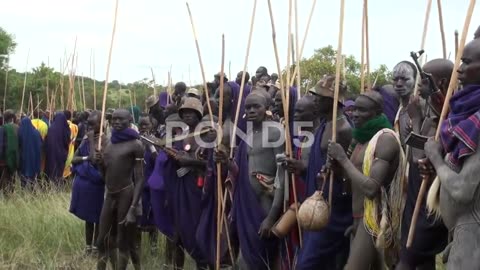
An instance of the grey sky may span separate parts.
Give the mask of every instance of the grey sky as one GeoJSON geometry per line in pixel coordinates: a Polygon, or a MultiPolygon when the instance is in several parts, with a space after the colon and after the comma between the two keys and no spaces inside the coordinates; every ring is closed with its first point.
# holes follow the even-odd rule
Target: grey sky
{"type": "MultiPolygon", "coordinates": [[[[10,65],[20,71],[24,71],[28,53],[30,49],[29,69],[49,60],[51,66],[58,70],[65,51],[71,55],[76,37],[79,56],[77,74],[90,75],[90,53],[93,48],[95,55],[96,79],[104,80],[113,19],[115,0],[84,0],[80,1],[66,0],[10,0],[3,3],[0,12],[0,26],[14,35],[18,44],[15,54],[11,56],[10,65]]],[[[171,64],[173,82],[183,80],[188,84],[191,78],[192,84],[201,83],[201,74],[185,1],[131,0],[120,0],[117,28],[109,80],[117,79],[122,82],[130,82],[151,77],[150,66],[154,69],[157,81],[161,84],[167,80],[167,73],[171,64]]],[[[221,34],[225,33],[226,45],[226,55],[225,70],[228,76],[228,64],[230,60],[232,77],[242,70],[246,48],[253,0],[190,0],[190,5],[195,23],[207,80],[213,80],[213,74],[220,70],[221,50],[221,34]]],[[[402,60],[410,60],[409,52],[420,48],[425,11],[428,0],[369,0],[370,57],[372,68],[384,63],[391,69],[394,64],[402,60]]],[[[310,57],[314,49],[329,45],[337,46],[340,1],[318,0],[302,57],[310,57]]],[[[277,72],[272,43],[270,22],[266,0],[258,0],[257,11],[248,66],[248,72],[253,73],[258,66],[265,65],[270,72],[277,72]]],[[[343,52],[360,59],[362,0],[346,0],[343,52]]],[[[447,47],[447,53],[452,52],[450,59],[454,58],[454,30],[459,29],[460,37],[469,0],[443,0],[442,5],[447,47]]],[[[286,65],[287,54],[288,0],[272,0],[274,12],[281,66],[286,65]]],[[[442,53],[437,4],[433,1],[426,44],[428,59],[442,57],[442,53]]],[[[298,0],[300,43],[303,37],[312,0],[298,0]]],[[[474,31],[480,23],[480,11],[477,5],[466,41],[472,40],[474,31]]]]}

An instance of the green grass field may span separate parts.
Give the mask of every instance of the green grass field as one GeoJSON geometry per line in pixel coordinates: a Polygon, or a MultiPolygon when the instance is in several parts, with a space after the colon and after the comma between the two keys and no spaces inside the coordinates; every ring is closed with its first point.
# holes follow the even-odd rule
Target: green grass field
{"type": "MultiPolygon", "coordinates": [[[[7,198],[0,197],[0,269],[20,269],[24,270],[37,269],[88,270],[95,269],[95,258],[85,255],[84,250],[85,246],[84,239],[84,222],[69,213],[70,193],[66,191],[59,191],[51,190],[34,193],[18,191],[7,198]]],[[[158,254],[154,255],[149,252],[147,235],[144,233],[142,249],[142,269],[162,269],[163,261],[164,238],[160,237],[159,250],[158,254]]],[[[193,263],[187,259],[185,269],[193,269],[193,263]]],[[[437,269],[444,269],[439,261],[437,269]]]]}
{"type": "MultiPolygon", "coordinates": [[[[49,190],[42,192],[31,193],[22,191],[18,191],[7,198],[0,197],[0,269],[41,269],[88,270],[95,269],[95,258],[85,255],[84,250],[85,246],[84,237],[84,223],[69,212],[70,192],[49,190]]],[[[144,233],[142,251],[142,269],[162,269],[164,257],[163,251],[165,244],[162,236],[159,240],[159,251],[155,256],[151,255],[148,245],[147,235],[144,233]]],[[[186,261],[186,269],[190,269],[191,261],[186,261]]]]}

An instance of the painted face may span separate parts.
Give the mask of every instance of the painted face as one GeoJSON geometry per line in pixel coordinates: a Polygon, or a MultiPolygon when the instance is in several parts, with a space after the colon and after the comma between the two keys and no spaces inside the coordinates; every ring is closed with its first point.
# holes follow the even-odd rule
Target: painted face
{"type": "Polygon", "coordinates": [[[398,63],[394,68],[392,72],[393,74],[393,83],[395,91],[402,97],[407,96],[411,94],[414,88],[415,82],[414,71],[410,65],[406,63],[398,63]]]}
{"type": "Polygon", "coordinates": [[[310,99],[302,98],[295,104],[294,117],[294,121],[311,121],[315,120],[316,117],[314,107],[313,99],[310,99]]]}
{"type": "Polygon", "coordinates": [[[463,86],[475,84],[480,84],[480,39],[477,39],[466,45],[462,57],[462,63],[458,69],[458,78],[462,83],[463,86]]]}
{"type": "Polygon", "coordinates": [[[356,99],[354,109],[352,115],[352,120],[356,128],[362,127],[365,123],[374,118],[377,114],[375,110],[376,106],[375,102],[368,98],[364,96],[360,96],[356,99]]]}
{"type": "Polygon", "coordinates": [[[130,113],[126,110],[115,110],[112,116],[112,126],[115,130],[120,131],[125,129],[129,127],[131,118],[130,113]]]}
{"type": "Polygon", "coordinates": [[[276,95],[275,93],[274,104],[274,108],[276,112],[277,112],[280,117],[283,117],[284,115],[283,105],[282,101],[281,92],[279,91],[277,91],[276,95]]]}
{"type": "Polygon", "coordinates": [[[182,120],[186,123],[185,124],[189,126],[189,127],[193,127],[197,125],[199,123],[200,119],[196,111],[192,109],[183,109],[181,115],[182,120]]]}
{"type": "Polygon", "coordinates": [[[265,119],[267,107],[266,106],[265,98],[258,95],[250,95],[246,98],[245,105],[245,111],[247,118],[248,121],[251,121],[255,123],[259,123],[263,121],[265,119]]]}
{"type": "Polygon", "coordinates": [[[147,133],[152,130],[152,124],[149,118],[147,117],[142,117],[139,122],[139,131],[142,135],[143,134],[147,133]]]}

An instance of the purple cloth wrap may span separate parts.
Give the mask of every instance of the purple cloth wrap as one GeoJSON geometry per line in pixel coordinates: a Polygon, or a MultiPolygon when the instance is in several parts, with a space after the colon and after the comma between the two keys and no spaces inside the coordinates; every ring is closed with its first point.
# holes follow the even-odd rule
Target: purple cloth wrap
{"type": "Polygon", "coordinates": [[[256,270],[270,269],[266,262],[273,259],[278,250],[278,240],[274,239],[261,239],[258,233],[261,224],[267,216],[250,184],[248,162],[247,145],[243,140],[239,145],[235,157],[235,161],[238,167],[238,174],[235,185],[232,209],[232,216],[239,238],[240,249],[243,257],[249,269],[256,270]]]}
{"type": "MultiPolygon", "coordinates": [[[[174,177],[164,178],[166,186],[168,204],[172,207],[174,227],[182,246],[197,263],[204,263],[205,261],[201,251],[196,240],[196,234],[201,214],[202,188],[197,186],[197,179],[192,170],[183,177],[178,177],[175,173],[174,177]]],[[[183,149],[179,146],[183,145],[183,142],[178,142],[174,145],[176,149],[183,149]]]]}
{"type": "Polygon", "coordinates": [[[70,141],[70,128],[67,121],[66,116],[62,113],[57,113],[49,129],[45,140],[46,156],[46,165],[45,172],[47,176],[50,180],[54,180],[63,177],[65,165],[67,159],[70,141]]]}
{"type": "MultiPolygon", "coordinates": [[[[104,191],[105,191],[103,178],[99,171],[94,167],[90,161],[83,161],[80,163],[72,165],[72,171],[75,176],[73,181],[72,194],[70,206],[70,212],[82,220],[92,223],[99,223],[100,216],[104,200],[104,191]]],[[[89,146],[89,140],[83,140],[77,151],[77,156],[88,156],[90,151],[89,146]]]]}
{"type": "Polygon", "coordinates": [[[150,192],[150,199],[154,221],[157,228],[169,239],[173,239],[174,235],[173,218],[173,210],[171,204],[168,204],[166,187],[165,183],[165,179],[171,179],[176,177],[176,173],[173,167],[173,161],[168,158],[167,154],[163,151],[159,151],[158,155],[156,159],[153,171],[148,181],[150,192]]]}
{"type": "Polygon", "coordinates": [[[116,144],[133,140],[139,139],[139,133],[133,129],[129,128],[125,128],[124,130],[118,131],[114,129],[112,129],[111,139],[111,143],[114,144],[116,144]]]}
{"type": "MultiPolygon", "coordinates": [[[[209,154],[207,174],[205,180],[203,191],[202,204],[201,202],[202,211],[196,235],[196,239],[204,257],[210,265],[215,265],[216,259],[216,246],[217,214],[217,178],[216,165],[214,161],[212,151],[209,154]]],[[[225,231],[224,227],[221,239],[220,257],[222,263],[226,258],[227,250],[228,252],[225,231]]],[[[222,179],[226,179],[227,171],[225,170],[222,173],[222,179]]],[[[228,217],[228,212],[224,214],[228,217]]],[[[221,167],[225,168],[225,166],[221,167]]]]}
{"type": "MultiPolygon", "coordinates": [[[[351,195],[343,195],[343,182],[340,178],[333,181],[333,194],[332,199],[334,205],[329,222],[323,230],[317,232],[307,231],[303,231],[303,246],[298,255],[297,265],[297,269],[331,269],[327,267],[335,264],[336,255],[348,251],[349,245],[349,240],[344,235],[345,230],[353,223],[352,212],[352,204],[351,195]]],[[[327,155],[321,149],[321,143],[324,130],[327,123],[323,120],[315,134],[314,142],[311,148],[306,177],[306,198],[322,187],[318,187],[316,177],[325,163],[327,155]]],[[[328,200],[329,180],[325,185],[323,195],[325,200],[328,200]]]]}
{"type": "Polygon", "coordinates": [[[29,118],[25,117],[21,122],[18,132],[18,136],[20,155],[20,174],[28,178],[32,178],[40,174],[41,166],[42,140],[39,132],[35,128],[29,118]]]}
{"type": "Polygon", "coordinates": [[[457,170],[461,166],[464,158],[473,154],[477,149],[480,133],[480,85],[469,85],[454,94],[450,100],[450,112],[447,119],[442,123],[441,128],[440,137],[444,148],[447,153],[449,153],[448,160],[451,165],[457,170]]]}
{"type": "Polygon", "coordinates": [[[161,92],[159,96],[159,104],[162,108],[166,108],[167,105],[173,103],[170,96],[169,96],[167,92],[161,92]]]}
{"type": "Polygon", "coordinates": [[[396,97],[393,96],[389,93],[383,88],[379,88],[378,91],[382,96],[384,101],[384,113],[387,117],[389,121],[393,126],[394,124],[395,118],[400,104],[396,97]]]}
{"type": "Polygon", "coordinates": [[[155,160],[151,152],[147,149],[145,152],[144,157],[145,162],[144,167],[144,174],[145,182],[142,194],[142,216],[140,220],[140,225],[144,227],[150,226],[155,224],[153,214],[151,202],[151,198],[150,189],[148,181],[153,172],[155,164],[155,160]]]}

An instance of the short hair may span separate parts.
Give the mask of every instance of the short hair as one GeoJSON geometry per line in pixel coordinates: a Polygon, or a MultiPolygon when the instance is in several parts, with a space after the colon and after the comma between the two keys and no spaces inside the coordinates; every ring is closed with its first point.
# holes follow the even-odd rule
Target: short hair
{"type": "Polygon", "coordinates": [[[370,90],[362,93],[358,96],[362,96],[367,98],[372,101],[373,101],[376,106],[375,110],[376,108],[377,113],[383,113],[384,105],[384,103],[383,96],[379,93],[376,91],[370,90]]]}
{"type": "Polygon", "coordinates": [[[63,111],[63,112],[67,120],[71,120],[72,116],[72,115],[71,111],[67,110],[63,111]]]}

